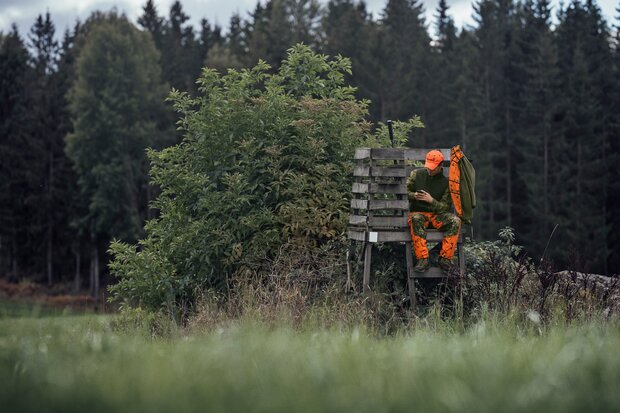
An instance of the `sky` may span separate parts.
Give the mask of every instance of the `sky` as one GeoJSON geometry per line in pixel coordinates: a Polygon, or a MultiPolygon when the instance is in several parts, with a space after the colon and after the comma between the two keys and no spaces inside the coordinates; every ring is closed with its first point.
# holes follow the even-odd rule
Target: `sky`
{"type": "MultiPolygon", "coordinates": [[[[58,34],[62,34],[67,28],[72,28],[76,20],[85,20],[91,12],[97,10],[108,11],[115,7],[117,11],[125,13],[134,23],[141,14],[146,0],[0,0],[0,31],[7,33],[10,30],[12,23],[16,23],[20,33],[23,37],[29,30],[38,15],[49,12],[54,23],[58,34]]],[[[255,7],[257,0],[181,0],[185,13],[190,16],[190,23],[196,26],[203,17],[208,19],[212,24],[217,23],[226,30],[230,16],[235,12],[240,13],[242,17],[247,17],[249,12],[255,7]]],[[[472,5],[475,0],[448,0],[449,10],[458,27],[472,23],[472,5]]],[[[615,8],[620,4],[620,0],[597,0],[608,23],[617,24],[615,8]]],[[[380,17],[383,8],[387,0],[366,0],[367,7],[374,17],[380,17]]],[[[436,7],[439,0],[421,0],[425,8],[428,22],[432,22],[436,7]]],[[[167,15],[170,7],[174,0],[154,0],[160,15],[167,15]]],[[[557,6],[559,0],[554,0],[553,4],[557,6]]],[[[328,0],[318,0],[324,3],[328,0]]]]}

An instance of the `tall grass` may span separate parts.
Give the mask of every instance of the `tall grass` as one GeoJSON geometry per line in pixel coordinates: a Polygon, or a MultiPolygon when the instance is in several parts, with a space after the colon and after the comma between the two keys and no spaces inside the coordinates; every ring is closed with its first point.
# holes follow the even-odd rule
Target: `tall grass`
{"type": "Polygon", "coordinates": [[[527,330],[515,323],[487,314],[484,319],[455,335],[450,325],[418,325],[413,329],[380,339],[363,328],[331,329],[277,327],[245,320],[206,333],[186,335],[180,331],[165,338],[151,338],[150,334],[137,331],[120,333],[112,330],[110,316],[74,316],[39,318],[4,318],[0,322],[0,405],[3,412],[39,411],[56,412],[183,412],[187,411],[230,412],[411,412],[553,412],[618,411],[620,407],[620,328],[616,325],[598,323],[550,327],[542,334],[535,328],[527,330]]]}

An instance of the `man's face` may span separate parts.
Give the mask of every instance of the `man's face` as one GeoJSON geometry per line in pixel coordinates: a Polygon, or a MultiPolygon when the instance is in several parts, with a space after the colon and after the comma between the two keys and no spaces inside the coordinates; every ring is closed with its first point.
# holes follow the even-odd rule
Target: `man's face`
{"type": "Polygon", "coordinates": [[[434,176],[442,172],[442,167],[441,163],[434,169],[427,168],[430,176],[434,176]]]}

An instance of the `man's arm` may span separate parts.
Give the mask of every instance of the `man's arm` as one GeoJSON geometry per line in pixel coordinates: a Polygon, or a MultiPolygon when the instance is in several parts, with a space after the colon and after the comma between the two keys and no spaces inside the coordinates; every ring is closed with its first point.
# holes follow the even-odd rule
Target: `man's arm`
{"type": "Polygon", "coordinates": [[[415,169],[410,173],[410,175],[407,180],[407,185],[408,197],[410,201],[415,200],[415,196],[413,190],[416,177],[416,175],[418,171],[419,170],[415,169]]]}
{"type": "Polygon", "coordinates": [[[451,198],[449,188],[446,189],[439,200],[433,198],[430,204],[430,208],[431,208],[433,212],[438,213],[448,212],[450,208],[451,202],[451,198]]]}

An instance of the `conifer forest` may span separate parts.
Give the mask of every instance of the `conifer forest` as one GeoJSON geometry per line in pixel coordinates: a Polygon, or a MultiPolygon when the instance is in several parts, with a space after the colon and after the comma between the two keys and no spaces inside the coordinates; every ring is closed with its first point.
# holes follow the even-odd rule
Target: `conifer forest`
{"type": "MultiPolygon", "coordinates": [[[[525,253],[537,261],[544,255],[559,270],[578,265],[580,271],[608,275],[620,274],[620,6],[613,22],[604,18],[595,0],[572,0],[554,8],[548,0],[475,0],[473,23],[457,29],[447,0],[441,0],[431,19],[426,19],[422,0],[387,0],[380,15],[370,15],[363,0],[262,0],[251,10],[232,15],[225,28],[204,19],[192,26],[181,2],[175,1],[169,10],[161,10],[148,0],[136,22],[113,10],[101,10],[65,31],[54,24],[54,16],[42,10],[26,34],[16,28],[0,34],[0,276],[15,282],[26,279],[50,285],[64,283],[95,294],[114,281],[107,264],[123,255],[120,245],[135,244],[147,250],[145,222],[154,222],[165,207],[155,202],[162,192],[160,181],[176,179],[174,174],[158,175],[158,167],[180,153],[165,150],[179,145],[200,117],[186,114],[204,104],[199,98],[212,69],[223,75],[230,69],[260,68],[265,77],[280,70],[289,50],[301,42],[317,53],[350,59],[350,70],[344,68],[344,80],[360,105],[365,126],[360,133],[372,134],[389,119],[406,122],[417,115],[424,126],[408,133],[406,147],[449,148],[459,144],[476,168],[477,208],[467,235],[478,241],[495,239],[499,230],[510,226],[525,253]]],[[[338,118],[326,116],[327,122],[359,122],[356,108],[338,118]]],[[[240,163],[251,148],[239,147],[232,152],[240,163]]],[[[227,205],[250,203],[241,196],[227,205]]],[[[341,152],[352,158],[354,148],[344,147],[341,152]]],[[[339,234],[320,234],[328,238],[339,234]]]]}

